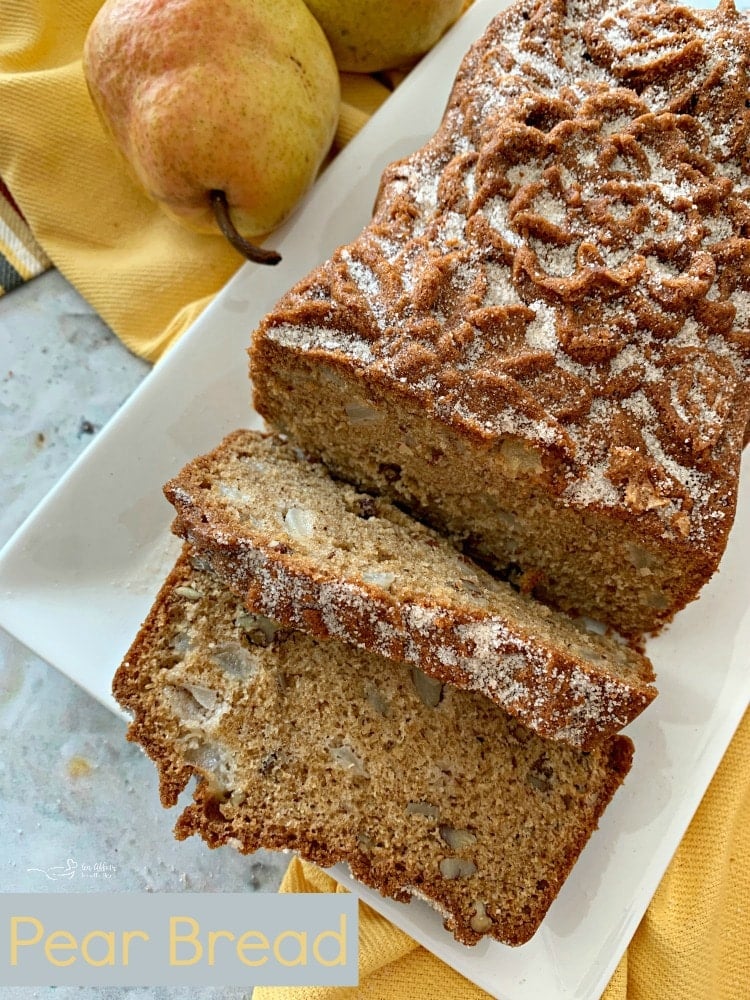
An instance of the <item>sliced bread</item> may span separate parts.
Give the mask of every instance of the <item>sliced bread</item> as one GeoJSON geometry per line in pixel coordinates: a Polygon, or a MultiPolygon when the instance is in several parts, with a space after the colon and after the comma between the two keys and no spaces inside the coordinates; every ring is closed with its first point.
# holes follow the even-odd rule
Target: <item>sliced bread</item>
{"type": "Polygon", "coordinates": [[[248,608],[315,636],[335,638],[389,658],[412,663],[432,679],[481,692],[542,736],[585,748],[620,729],[642,711],[656,695],[650,661],[616,639],[594,633],[479,568],[443,538],[384,499],[372,497],[330,477],[323,465],[305,460],[281,438],[237,430],[210,454],[193,460],[164,490],[178,512],[174,530],[199,548],[206,561],[224,584],[245,600],[248,608]]]}
{"type": "Polygon", "coordinates": [[[461,943],[473,944],[485,935],[516,946],[528,940],[536,930],[632,762],[632,743],[622,735],[605,741],[589,753],[538,737],[482,696],[450,687],[425,691],[412,669],[333,641],[321,642],[248,613],[186,547],[115,677],[113,691],[120,704],[133,715],[128,738],[140,743],[159,768],[163,805],[172,806],[193,775],[198,779],[193,798],[176,825],[178,839],[197,833],[212,847],[230,843],[246,853],[261,848],[294,850],[323,867],[346,861],[355,877],[396,900],[422,897],[444,915],[446,926],[461,943]]]}

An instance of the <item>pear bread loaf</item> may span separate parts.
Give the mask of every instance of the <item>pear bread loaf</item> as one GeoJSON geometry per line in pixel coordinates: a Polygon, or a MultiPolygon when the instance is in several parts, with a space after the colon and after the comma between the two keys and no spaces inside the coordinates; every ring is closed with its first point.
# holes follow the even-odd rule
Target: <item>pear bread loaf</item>
{"type": "Polygon", "coordinates": [[[128,739],[139,742],[159,768],[162,804],[172,807],[193,776],[197,779],[192,801],[178,820],[175,833],[180,840],[197,832],[212,848],[228,843],[247,853],[259,848],[292,849],[323,867],[346,861],[355,877],[397,901],[421,896],[444,915],[446,926],[461,943],[474,944],[483,936],[518,945],[533,935],[631,764],[632,744],[624,735],[606,740],[589,752],[539,738],[482,696],[446,686],[437,699],[427,698],[409,668],[336,642],[321,642],[248,613],[186,547],[113,681],[114,696],[133,717],[128,739]]]}
{"type": "Polygon", "coordinates": [[[250,356],[256,409],[276,428],[342,478],[397,501],[501,572],[517,565],[541,598],[633,634],[658,628],[694,597],[718,565],[735,512],[739,460],[750,413],[749,65],[750,21],[726,0],[715,10],[695,10],[658,0],[521,0],[497,17],[461,64],[440,129],[423,148],[385,170],[370,225],[287,293],[255,331],[250,356]]]}
{"type": "Polygon", "coordinates": [[[375,498],[332,478],[321,464],[308,461],[280,437],[241,430],[229,435],[214,451],[189,463],[164,489],[178,513],[173,530],[191,542],[221,581],[245,601],[248,609],[315,636],[336,638],[395,660],[410,662],[431,678],[483,693],[540,735],[585,747],[619,730],[648,705],[656,693],[650,661],[615,638],[590,631],[484,571],[443,538],[382,498],[375,498]]]}

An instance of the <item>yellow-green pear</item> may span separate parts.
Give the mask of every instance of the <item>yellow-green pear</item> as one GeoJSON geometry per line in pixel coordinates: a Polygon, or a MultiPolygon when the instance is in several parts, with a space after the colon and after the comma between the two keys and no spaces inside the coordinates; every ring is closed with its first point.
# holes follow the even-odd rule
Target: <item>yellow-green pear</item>
{"type": "Polygon", "coordinates": [[[247,256],[274,264],[279,256],[252,246],[249,240],[271,231],[285,219],[313,181],[332,140],[340,108],[339,78],[331,49],[322,31],[302,0],[106,0],[92,23],[85,42],[83,62],[87,85],[100,116],[146,192],[174,218],[199,231],[216,231],[217,224],[247,256]]]}
{"type": "Polygon", "coordinates": [[[373,72],[398,66],[424,54],[437,42],[448,26],[457,19],[465,0],[306,0],[307,5],[325,31],[340,70],[354,72],[373,72]]]}

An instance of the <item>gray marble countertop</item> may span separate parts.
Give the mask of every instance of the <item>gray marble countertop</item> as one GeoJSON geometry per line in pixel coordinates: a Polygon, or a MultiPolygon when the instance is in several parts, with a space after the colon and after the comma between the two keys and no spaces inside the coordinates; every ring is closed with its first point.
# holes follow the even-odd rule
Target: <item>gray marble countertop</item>
{"type": "MultiPolygon", "coordinates": [[[[155,768],[135,746],[125,741],[125,723],[0,629],[0,822],[3,832],[3,853],[0,859],[0,891],[12,892],[69,891],[275,891],[288,859],[262,852],[247,858],[228,848],[212,851],[196,838],[178,844],[171,832],[178,811],[161,809],[155,768]],[[70,857],[79,863],[74,879],[50,882],[41,870],[65,864],[70,857]],[[102,878],[83,877],[83,865],[102,878]],[[104,865],[108,878],[93,870],[104,865]]],[[[148,364],[130,354],[58,272],[50,271],[0,300],[0,540],[2,546],[150,370],[148,364]]],[[[5,988],[0,985],[0,1000],[23,996],[69,1000],[73,997],[175,999],[196,993],[177,989],[5,988]]],[[[238,989],[200,989],[201,997],[237,1000],[249,991],[238,989]]]]}

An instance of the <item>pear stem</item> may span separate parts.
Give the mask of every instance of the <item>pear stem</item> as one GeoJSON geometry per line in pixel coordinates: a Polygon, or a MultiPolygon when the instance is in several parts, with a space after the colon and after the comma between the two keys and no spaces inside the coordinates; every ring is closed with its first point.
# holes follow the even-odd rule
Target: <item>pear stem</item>
{"type": "Polygon", "coordinates": [[[275,265],[281,261],[281,255],[275,251],[267,250],[252,243],[243,237],[238,231],[232,221],[226,195],[223,190],[214,189],[209,192],[210,203],[217,223],[222,233],[234,248],[247,259],[254,262],[269,265],[275,265]]]}

